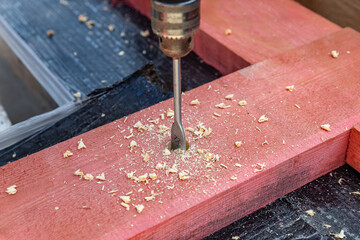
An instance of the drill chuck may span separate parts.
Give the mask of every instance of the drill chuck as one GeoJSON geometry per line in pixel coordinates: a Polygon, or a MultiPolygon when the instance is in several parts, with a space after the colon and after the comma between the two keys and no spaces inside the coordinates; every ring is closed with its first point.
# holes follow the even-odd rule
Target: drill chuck
{"type": "Polygon", "coordinates": [[[180,58],[187,55],[193,48],[193,36],[199,28],[200,22],[200,0],[151,0],[151,20],[153,32],[159,37],[159,45],[161,50],[168,56],[174,58],[180,58]]]}

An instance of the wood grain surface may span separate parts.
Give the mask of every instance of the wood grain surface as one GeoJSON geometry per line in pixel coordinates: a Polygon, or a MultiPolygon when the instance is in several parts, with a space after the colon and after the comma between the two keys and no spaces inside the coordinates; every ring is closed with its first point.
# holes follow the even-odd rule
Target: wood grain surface
{"type": "Polygon", "coordinates": [[[324,38],[222,78],[188,92],[183,97],[185,127],[195,127],[201,123],[205,128],[213,130],[209,136],[200,138],[187,130],[190,148],[184,155],[172,153],[164,157],[162,152],[170,138],[169,131],[159,135],[159,125],[170,127],[173,120],[166,117],[158,124],[149,124],[149,120],[156,119],[172,107],[172,101],[168,100],[17,161],[1,167],[0,175],[0,239],[56,239],[125,239],[129,238],[140,239],[199,238],[209,234],[248,214],[291,191],[344,164],[350,130],[353,125],[360,121],[360,100],[357,95],[360,90],[360,34],[350,29],[344,29],[324,38]],[[73,175],[77,169],[95,176],[104,172],[107,181],[88,181],[73,175]],[[140,183],[126,177],[131,171],[137,177],[149,173],[156,173],[158,179],[140,183]],[[132,191],[129,211],[120,205],[120,197],[132,191]],[[4,192],[10,185],[16,185],[18,192],[13,196],[4,192]],[[209,160],[203,155],[207,152],[220,155],[218,161],[209,160]],[[148,129],[142,132],[133,127],[140,120],[148,129]],[[143,204],[145,208],[140,215],[132,204],[143,204]],[[190,179],[181,181],[178,174],[185,170],[190,179]],[[80,138],[85,142],[86,149],[76,150],[80,138]],[[331,131],[324,131],[319,126],[326,123],[331,124],[331,131]],[[331,57],[329,53],[335,49],[341,53],[337,59],[331,57]],[[257,119],[264,114],[270,121],[259,123],[257,119]],[[154,169],[158,163],[167,163],[164,170],[154,169]],[[63,159],[63,154],[68,149],[75,155],[63,159]],[[214,106],[223,102],[229,108],[221,109],[214,106]],[[197,99],[201,102],[198,106],[191,106],[190,102],[197,99]],[[246,99],[248,106],[239,106],[238,101],[246,99]],[[175,163],[178,173],[168,173],[175,163]],[[291,93],[284,88],[290,85],[296,86],[291,93]],[[137,145],[131,152],[130,141],[136,141],[137,145]],[[224,100],[228,94],[234,94],[233,100],[224,100]],[[145,151],[149,154],[148,162],[143,161],[145,151]],[[236,141],[244,142],[239,148],[234,145],[236,141]],[[155,200],[147,201],[143,198],[153,196],[155,200]],[[215,118],[214,111],[222,116],[215,118]],[[200,154],[197,149],[201,149],[205,152],[200,154]]]}
{"type": "Polygon", "coordinates": [[[347,151],[346,162],[356,170],[359,172],[360,172],[360,124],[356,124],[351,130],[350,138],[349,143],[348,149],[347,151]]]}

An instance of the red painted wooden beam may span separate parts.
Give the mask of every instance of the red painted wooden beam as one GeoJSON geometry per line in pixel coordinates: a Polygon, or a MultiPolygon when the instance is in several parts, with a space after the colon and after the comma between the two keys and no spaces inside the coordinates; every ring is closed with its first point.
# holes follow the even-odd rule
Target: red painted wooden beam
{"type": "Polygon", "coordinates": [[[347,152],[346,162],[356,170],[359,172],[360,172],[360,123],[356,125],[351,130],[349,144],[347,152]]]}
{"type": "MultiPolygon", "coordinates": [[[[294,1],[284,0],[259,0],[255,1],[243,0],[203,0],[201,7],[201,25],[199,33],[195,36],[195,47],[194,51],[206,62],[218,69],[222,74],[227,74],[291,49],[305,44],[325,36],[340,29],[340,27],[309,10],[294,1]],[[225,29],[231,29],[232,33],[229,35],[225,35],[225,29]]],[[[129,5],[138,10],[146,16],[150,17],[150,0],[125,0],[129,5]]]]}
{"type": "Polygon", "coordinates": [[[161,119],[159,114],[166,114],[168,109],[172,107],[172,100],[168,100],[17,161],[0,168],[0,239],[122,239],[131,238],[138,239],[201,238],[250,213],[291,191],[344,164],[346,151],[351,127],[360,121],[360,81],[360,34],[350,29],[345,29],[326,37],[224,77],[188,92],[183,97],[184,112],[183,117],[184,126],[195,128],[196,134],[187,131],[190,148],[185,155],[172,153],[164,156],[162,152],[170,138],[169,131],[158,127],[162,125],[170,127],[173,120],[169,118],[161,119]],[[77,169],[94,176],[104,173],[106,181],[95,180],[89,181],[73,175],[77,169]],[[128,192],[130,197],[129,212],[121,204],[121,199],[128,192]],[[5,193],[6,188],[16,184],[17,193],[13,195],[5,193]],[[142,182],[146,174],[156,173],[157,179],[152,181],[147,174],[147,182],[142,182]],[[132,204],[145,206],[144,210],[139,214],[132,204]],[[337,59],[329,56],[332,50],[340,51],[337,59]],[[325,131],[319,127],[324,124],[330,124],[331,131],[325,131]],[[76,149],[81,138],[87,149],[76,149]],[[64,159],[63,153],[68,149],[74,155],[64,159]],[[146,130],[140,131],[133,126],[141,127],[138,121],[146,125],[146,130]],[[166,164],[165,170],[156,169],[159,163],[166,164]],[[267,116],[268,121],[258,122],[261,115],[267,116]],[[247,106],[238,105],[241,100],[247,100],[247,106]],[[222,109],[215,106],[221,103],[229,107],[222,109]],[[201,103],[194,106],[189,104],[196,99],[201,103]],[[294,85],[293,91],[287,91],[285,87],[294,85]],[[158,125],[148,122],[159,118],[158,125]],[[188,180],[180,180],[179,176],[189,176],[188,180]],[[134,179],[126,178],[132,172],[134,179]],[[201,122],[204,128],[198,127],[201,122]]]}

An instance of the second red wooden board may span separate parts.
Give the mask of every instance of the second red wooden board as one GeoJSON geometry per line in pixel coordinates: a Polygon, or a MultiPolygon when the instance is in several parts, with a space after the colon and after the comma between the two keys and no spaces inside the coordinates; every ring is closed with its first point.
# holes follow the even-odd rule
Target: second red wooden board
{"type": "Polygon", "coordinates": [[[350,29],[346,29],[314,42],[227,76],[183,94],[183,117],[190,148],[184,155],[166,151],[172,120],[172,100],[166,101],[2,167],[0,173],[0,239],[49,239],[148,239],[201,238],[250,213],[291,191],[344,164],[350,128],[360,120],[360,81],[360,34],[350,29]],[[339,56],[329,54],[332,50],[339,51],[339,56]]]}

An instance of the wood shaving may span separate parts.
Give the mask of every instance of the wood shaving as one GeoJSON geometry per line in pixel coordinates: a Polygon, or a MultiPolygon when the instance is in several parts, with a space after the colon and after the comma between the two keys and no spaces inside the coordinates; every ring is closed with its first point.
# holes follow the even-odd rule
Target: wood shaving
{"type": "Polygon", "coordinates": [[[177,175],[179,175],[179,179],[182,180],[187,180],[191,177],[187,175],[189,174],[188,173],[184,171],[182,171],[177,175]]]}
{"type": "Polygon", "coordinates": [[[212,114],[217,117],[221,117],[221,115],[215,112],[212,114]]]}
{"type": "Polygon", "coordinates": [[[120,196],[120,198],[124,203],[128,204],[132,201],[131,200],[130,196],[120,196]]]}
{"type": "Polygon", "coordinates": [[[155,199],[155,196],[153,195],[149,197],[145,197],[146,202],[147,201],[151,201],[155,199]]]}
{"type": "Polygon", "coordinates": [[[199,154],[203,154],[204,152],[205,151],[201,149],[197,149],[197,151],[199,154]]]}
{"type": "Polygon", "coordinates": [[[59,207],[56,207],[53,209],[58,210],[59,210],[59,207]]]}
{"type": "Polygon", "coordinates": [[[148,162],[149,160],[149,154],[147,153],[145,153],[143,160],[144,162],[148,162]]]}
{"type": "Polygon", "coordinates": [[[145,173],[145,174],[138,177],[137,180],[137,181],[142,182],[143,182],[147,181],[148,173],[145,173]]]}
{"type": "Polygon", "coordinates": [[[223,103],[221,103],[214,106],[220,109],[225,109],[231,107],[229,106],[231,105],[227,106],[223,103]]]}
{"type": "Polygon", "coordinates": [[[112,194],[118,192],[120,190],[112,190],[108,192],[108,194],[112,194]]]}
{"type": "Polygon", "coordinates": [[[159,119],[154,119],[156,120],[150,120],[149,122],[157,125],[158,123],[159,125],[159,119]]]}
{"type": "Polygon", "coordinates": [[[163,120],[165,119],[165,115],[164,114],[160,114],[160,119],[163,120]]]}
{"type": "Polygon", "coordinates": [[[47,36],[50,38],[52,38],[54,35],[54,31],[52,30],[48,30],[47,32],[47,36]]]}
{"type": "Polygon", "coordinates": [[[63,155],[64,159],[65,158],[72,156],[74,154],[70,151],[69,150],[65,151],[65,153],[63,155]]]}
{"type": "Polygon", "coordinates": [[[220,166],[226,169],[227,169],[229,168],[225,165],[224,164],[220,164],[220,166]]]}
{"type": "Polygon", "coordinates": [[[74,175],[79,176],[82,176],[80,177],[84,176],[84,174],[81,170],[80,172],[80,169],[76,170],[74,173],[74,175]]]}
{"type": "Polygon", "coordinates": [[[341,230],[340,233],[336,234],[332,233],[330,233],[330,237],[331,236],[338,239],[342,239],[346,237],[344,233],[344,230],[341,230]]]}
{"type": "Polygon", "coordinates": [[[246,100],[241,100],[241,102],[240,100],[238,104],[241,106],[246,106],[247,104],[246,100]]]}
{"type": "Polygon", "coordinates": [[[331,52],[331,56],[334,58],[338,58],[339,54],[339,52],[335,50],[332,50],[331,52]]]}
{"type": "Polygon", "coordinates": [[[314,212],[311,208],[310,210],[308,210],[307,209],[306,214],[310,216],[314,216],[315,214],[315,210],[314,212]]]}
{"type": "Polygon", "coordinates": [[[106,179],[105,178],[105,174],[103,173],[99,174],[101,175],[96,176],[96,179],[101,181],[105,181],[106,179]]]}
{"type": "Polygon", "coordinates": [[[258,120],[259,123],[267,122],[269,119],[264,115],[262,115],[258,120]]]}
{"type": "Polygon", "coordinates": [[[196,100],[192,100],[190,103],[190,105],[199,105],[200,103],[198,99],[194,99],[196,100]]]}
{"type": "Polygon", "coordinates": [[[212,129],[211,128],[207,128],[202,124],[204,123],[199,123],[194,130],[194,128],[189,128],[189,127],[184,130],[186,130],[191,132],[199,139],[203,137],[207,137],[208,136],[212,133],[212,129]]]}
{"type": "Polygon", "coordinates": [[[330,126],[330,124],[324,124],[320,126],[320,128],[326,131],[331,131],[330,126]]]}
{"type": "Polygon", "coordinates": [[[241,166],[242,168],[242,165],[238,163],[236,163],[235,166],[240,168],[241,166]]]}
{"type": "Polygon", "coordinates": [[[260,145],[265,146],[263,145],[268,145],[270,143],[266,140],[260,145]]]}
{"type": "Polygon", "coordinates": [[[120,56],[121,56],[125,55],[125,51],[121,51],[117,54],[120,56]]]}
{"type": "Polygon", "coordinates": [[[340,184],[341,185],[343,180],[345,179],[341,178],[338,180],[339,185],[340,184]]]}
{"type": "Polygon", "coordinates": [[[79,92],[77,92],[73,94],[73,96],[79,99],[80,97],[81,99],[81,93],[79,92]]]}
{"type": "Polygon", "coordinates": [[[176,163],[175,165],[174,163],[172,167],[168,169],[167,173],[177,173],[178,171],[176,163]]]}
{"type": "Polygon", "coordinates": [[[301,109],[301,107],[297,104],[295,104],[293,105],[299,109],[301,109]]]}
{"type": "Polygon", "coordinates": [[[165,148],[162,152],[163,155],[166,156],[171,155],[171,153],[169,149],[165,148]]]}
{"type": "Polygon", "coordinates": [[[95,24],[95,22],[93,20],[89,20],[85,22],[86,26],[90,29],[92,29],[95,24]]]}
{"type": "Polygon", "coordinates": [[[238,236],[232,236],[232,240],[239,240],[241,238],[238,236]]]}
{"type": "Polygon", "coordinates": [[[325,228],[329,229],[330,227],[331,229],[331,225],[325,224],[321,225],[325,228]]]}
{"type": "Polygon", "coordinates": [[[145,207],[143,206],[145,205],[140,204],[138,205],[134,205],[134,206],[139,214],[143,211],[145,207]]]}
{"type": "Polygon", "coordinates": [[[128,212],[130,210],[130,206],[127,204],[123,202],[119,203],[124,207],[125,207],[128,212]]]}
{"type": "Polygon", "coordinates": [[[234,94],[230,94],[224,97],[226,98],[224,99],[228,100],[232,100],[234,96],[234,94]]]}
{"type": "Polygon", "coordinates": [[[78,140],[78,148],[77,146],[78,150],[79,150],[87,148],[86,147],[82,139],[81,138],[79,142],[78,140]]]}
{"type": "Polygon", "coordinates": [[[166,127],[168,126],[162,125],[157,126],[159,127],[159,131],[158,132],[159,134],[163,134],[170,130],[170,128],[166,127]]]}
{"type": "Polygon", "coordinates": [[[185,127],[185,130],[193,133],[195,132],[195,129],[191,127],[187,127],[186,129],[185,127]]]}
{"type": "Polygon", "coordinates": [[[254,167],[255,167],[254,172],[256,173],[257,172],[261,172],[265,167],[266,166],[265,163],[261,164],[262,163],[258,163],[254,165],[251,166],[254,167]]]}
{"type": "Polygon", "coordinates": [[[145,129],[145,132],[148,128],[143,124],[139,121],[132,127],[139,129],[138,130],[138,131],[143,132],[145,129]]]}
{"type": "Polygon", "coordinates": [[[226,29],[225,31],[225,35],[227,35],[227,36],[232,34],[232,30],[230,29],[226,29]]]}
{"type": "Polygon", "coordinates": [[[149,30],[142,30],[144,31],[140,31],[140,35],[143,37],[149,37],[150,35],[150,34],[149,30]]]}
{"type": "Polygon", "coordinates": [[[215,162],[219,160],[219,155],[216,155],[212,153],[208,152],[206,152],[206,154],[204,156],[207,161],[211,161],[215,162]]]}
{"type": "Polygon", "coordinates": [[[88,173],[82,177],[85,178],[83,179],[90,181],[94,179],[93,175],[89,173],[88,173]]]}
{"type": "Polygon", "coordinates": [[[234,181],[238,179],[237,178],[236,176],[233,176],[229,178],[234,181]]]}
{"type": "Polygon", "coordinates": [[[130,143],[129,148],[130,146],[130,151],[132,151],[137,145],[136,141],[132,140],[130,143]]]}
{"type": "Polygon", "coordinates": [[[166,163],[163,164],[159,163],[158,163],[155,168],[158,170],[160,170],[165,169],[166,163]]]}
{"type": "Polygon", "coordinates": [[[124,195],[128,195],[127,196],[132,194],[134,192],[132,191],[129,192],[124,195]]]}
{"type": "Polygon", "coordinates": [[[78,17],[78,21],[82,23],[84,23],[88,21],[88,17],[86,15],[80,14],[78,17]]]}
{"type": "Polygon", "coordinates": [[[131,139],[129,138],[134,137],[133,132],[132,134],[128,136],[124,136],[124,139],[131,139]]]}
{"type": "Polygon", "coordinates": [[[235,144],[236,147],[240,147],[243,143],[240,141],[236,141],[235,144]]]}
{"type": "Polygon", "coordinates": [[[156,180],[157,178],[157,177],[156,173],[150,173],[149,176],[152,180],[156,180]]]}
{"type": "Polygon", "coordinates": [[[174,116],[174,111],[172,109],[168,109],[166,116],[169,118],[175,117],[174,116]]]}
{"type": "Polygon", "coordinates": [[[351,194],[360,195],[360,192],[356,191],[358,192],[351,192],[351,194]]]}
{"type": "Polygon", "coordinates": [[[111,32],[113,32],[115,28],[115,26],[111,24],[109,25],[108,26],[108,30],[111,32]]]}
{"type": "Polygon", "coordinates": [[[61,0],[59,1],[60,3],[61,4],[65,6],[69,5],[69,2],[65,0],[61,0]]]}
{"type": "Polygon", "coordinates": [[[290,85],[292,86],[286,86],[286,88],[285,89],[291,92],[294,90],[294,85],[290,85]]]}
{"type": "Polygon", "coordinates": [[[17,193],[17,191],[16,187],[18,187],[16,185],[11,185],[13,186],[7,187],[7,189],[8,190],[4,191],[10,195],[13,195],[17,193]]]}

